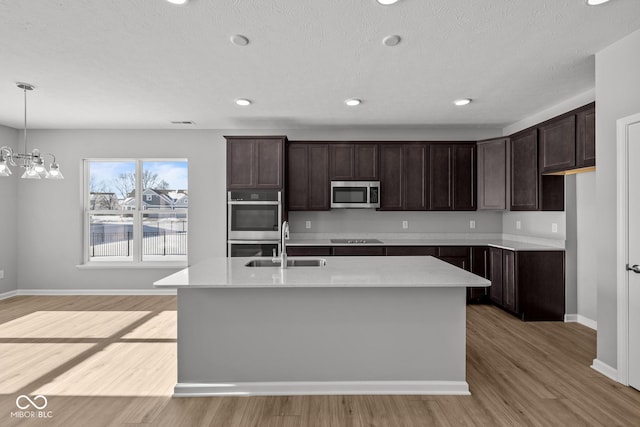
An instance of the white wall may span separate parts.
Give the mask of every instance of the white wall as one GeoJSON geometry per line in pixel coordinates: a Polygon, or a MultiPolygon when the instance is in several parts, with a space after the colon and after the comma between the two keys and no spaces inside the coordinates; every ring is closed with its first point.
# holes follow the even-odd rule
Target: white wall
{"type": "Polygon", "coordinates": [[[577,280],[579,284],[577,291],[577,314],[588,321],[597,322],[597,286],[598,258],[597,249],[598,245],[597,234],[598,227],[597,216],[597,206],[595,194],[596,184],[596,172],[576,174],[576,201],[578,205],[576,209],[577,215],[576,221],[577,237],[577,280]]]}
{"type": "Polygon", "coordinates": [[[43,152],[54,152],[58,158],[65,181],[35,181],[19,180],[18,186],[21,194],[17,207],[20,220],[21,238],[16,246],[20,257],[18,289],[151,289],[154,281],[172,271],[164,269],[136,270],[129,269],[101,270],[82,270],[75,267],[82,262],[81,164],[83,158],[152,157],[176,157],[189,159],[189,229],[189,262],[194,263],[209,256],[224,256],[226,252],[226,147],[223,135],[255,135],[284,134],[295,140],[472,140],[492,137],[500,134],[500,129],[482,128],[452,129],[448,128],[422,129],[383,128],[363,130],[354,129],[241,131],[235,130],[170,131],[160,130],[29,130],[30,147],[39,147],[43,152]]]}
{"type": "Polygon", "coordinates": [[[616,295],[616,271],[622,265],[616,265],[616,222],[617,218],[616,199],[616,120],[640,112],[640,31],[636,31],[596,54],[596,151],[597,163],[596,178],[597,220],[598,301],[597,318],[598,330],[597,357],[599,361],[615,368],[617,367],[617,318],[616,295]]]}
{"type": "MultiPolygon", "coordinates": [[[[17,188],[19,177],[22,172],[19,168],[12,168],[14,174],[9,177],[0,177],[0,222],[1,226],[0,231],[0,270],[4,270],[5,279],[0,279],[0,294],[16,290],[18,286],[17,234],[18,227],[17,188]]],[[[0,125],[0,147],[5,146],[9,146],[14,149],[17,149],[18,137],[18,132],[14,129],[0,125]]]]}

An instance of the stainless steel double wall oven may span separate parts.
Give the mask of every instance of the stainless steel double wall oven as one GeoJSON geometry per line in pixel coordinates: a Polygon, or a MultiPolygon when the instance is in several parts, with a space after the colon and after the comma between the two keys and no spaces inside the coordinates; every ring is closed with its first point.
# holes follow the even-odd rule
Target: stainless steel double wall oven
{"type": "Polygon", "coordinates": [[[241,190],[228,192],[227,206],[228,210],[227,215],[228,228],[227,232],[228,240],[228,256],[232,257],[243,256],[249,257],[256,256],[277,256],[280,252],[280,231],[283,211],[282,204],[282,192],[270,190],[241,190]]]}

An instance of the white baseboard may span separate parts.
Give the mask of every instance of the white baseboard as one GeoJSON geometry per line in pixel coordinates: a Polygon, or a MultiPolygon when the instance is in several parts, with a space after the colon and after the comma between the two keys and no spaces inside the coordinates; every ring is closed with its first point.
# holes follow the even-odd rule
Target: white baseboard
{"type": "Polygon", "coordinates": [[[617,382],[618,380],[617,369],[616,369],[601,361],[597,359],[594,359],[591,368],[595,370],[605,376],[617,382]]]}
{"type": "Polygon", "coordinates": [[[15,290],[11,291],[9,291],[4,293],[0,293],[0,300],[1,300],[13,297],[18,295],[18,292],[15,290]]]}
{"type": "Polygon", "coordinates": [[[595,321],[579,314],[564,314],[564,321],[568,323],[578,323],[597,331],[597,321],[595,321]]]}
{"type": "Polygon", "coordinates": [[[63,296],[96,295],[110,295],[114,296],[119,295],[177,295],[177,289],[143,289],[139,290],[131,289],[18,289],[15,295],[34,296],[63,296]]]}
{"type": "Polygon", "coordinates": [[[251,382],[229,383],[177,383],[174,389],[173,397],[235,396],[245,396],[266,395],[270,396],[287,395],[470,395],[467,381],[327,381],[325,382],[251,382]]]}

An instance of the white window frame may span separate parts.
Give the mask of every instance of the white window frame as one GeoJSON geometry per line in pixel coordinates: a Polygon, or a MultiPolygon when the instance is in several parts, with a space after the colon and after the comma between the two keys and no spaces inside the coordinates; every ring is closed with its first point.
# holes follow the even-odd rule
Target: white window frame
{"type": "MultiPolygon", "coordinates": [[[[89,166],[90,162],[134,162],[136,177],[141,177],[143,172],[143,162],[189,162],[184,158],[85,158],[82,167],[83,174],[82,197],[83,227],[83,237],[82,254],[83,264],[76,267],[81,268],[95,268],[99,269],[120,268],[165,268],[186,267],[188,263],[188,244],[187,253],[184,260],[143,260],[142,247],[143,225],[143,216],[150,213],[142,205],[142,180],[136,178],[135,197],[135,208],[115,210],[90,210],[89,196],[89,185],[90,175],[89,166]],[[89,255],[90,241],[90,216],[99,214],[112,215],[129,215],[133,217],[133,231],[132,254],[131,259],[113,259],[96,261],[91,259],[89,255]]],[[[154,209],[152,213],[183,213],[188,217],[188,208],[169,208],[154,209]]]]}

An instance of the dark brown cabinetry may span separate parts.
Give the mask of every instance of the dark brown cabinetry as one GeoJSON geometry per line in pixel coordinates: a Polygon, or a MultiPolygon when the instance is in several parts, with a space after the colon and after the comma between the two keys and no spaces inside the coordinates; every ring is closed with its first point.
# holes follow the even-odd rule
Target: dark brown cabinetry
{"type": "Polygon", "coordinates": [[[427,210],[427,159],[427,144],[403,144],[397,143],[395,144],[380,144],[380,155],[381,210],[427,210]]]}
{"type": "Polygon", "coordinates": [[[287,252],[288,256],[332,256],[332,248],[329,246],[312,247],[308,246],[287,246],[287,252]]]}
{"type": "Polygon", "coordinates": [[[441,260],[461,268],[465,270],[470,271],[471,267],[471,247],[451,246],[440,246],[439,251],[438,258],[441,260]]]}
{"type": "Polygon", "coordinates": [[[332,143],[330,146],[330,171],[329,175],[331,180],[378,180],[378,145],[374,143],[332,143]]]}
{"type": "Polygon", "coordinates": [[[438,247],[426,246],[387,246],[386,249],[386,256],[432,256],[437,257],[439,252],[438,251],[438,247]]]}
{"type": "Polygon", "coordinates": [[[283,189],[284,154],[286,136],[247,137],[226,136],[227,144],[227,189],[283,189]]]}
{"type": "Polygon", "coordinates": [[[576,115],[576,167],[581,168],[595,166],[596,162],[595,141],[595,105],[591,104],[586,109],[579,111],[576,115]]]}
{"type": "Polygon", "coordinates": [[[476,210],[475,157],[475,144],[456,143],[452,144],[429,144],[429,210],[476,210]]]}
{"type": "Polygon", "coordinates": [[[511,136],[511,145],[510,153],[511,157],[510,186],[510,197],[511,203],[510,210],[514,211],[523,210],[538,210],[538,194],[539,188],[537,138],[537,129],[533,129],[511,136]]]}
{"type": "Polygon", "coordinates": [[[522,251],[516,252],[504,249],[490,248],[491,264],[491,302],[517,315],[523,320],[564,320],[564,281],[565,283],[564,251],[522,251]]]}
{"type": "Polygon", "coordinates": [[[508,200],[508,182],[509,160],[509,138],[500,138],[478,142],[477,147],[477,161],[478,189],[477,197],[479,210],[505,210],[509,207],[508,200]]]}
{"type": "Polygon", "coordinates": [[[576,118],[574,114],[569,116],[553,120],[539,127],[540,166],[542,173],[561,171],[576,168],[576,118]]]}
{"type": "MultiPolygon", "coordinates": [[[[470,271],[475,274],[490,280],[491,278],[490,249],[487,247],[480,246],[471,248],[471,266],[470,271]]],[[[467,302],[474,303],[484,303],[489,301],[489,295],[490,287],[469,287],[467,290],[467,302]]]]}
{"type": "Polygon", "coordinates": [[[329,153],[329,144],[307,143],[297,143],[288,143],[287,154],[287,198],[288,210],[295,211],[301,211],[310,210],[314,211],[329,210],[330,206],[329,190],[330,184],[328,175],[329,153]]]}
{"type": "Polygon", "coordinates": [[[538,130],[533,128],[511,136],[510,158],[510,211],[532,211],[536,210],[551,211],[564,211],[564,176],[541,175],[538,168],[538,130]]]}
{"type": "Polygon", "coordinates": [[[333,248],[333,255],[336,256],[385,256],[385,247],[381,246],[361,246],[357,247],[353,246],[337,246],[333,248]]]}

